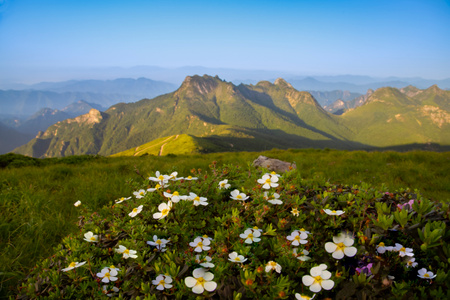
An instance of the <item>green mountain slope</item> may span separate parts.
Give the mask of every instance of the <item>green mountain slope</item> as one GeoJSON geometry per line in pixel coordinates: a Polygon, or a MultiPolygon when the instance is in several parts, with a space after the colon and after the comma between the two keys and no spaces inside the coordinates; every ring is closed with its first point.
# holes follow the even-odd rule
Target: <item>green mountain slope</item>
{"type": "MultiPolygon", "coordinates": [[[[17,153],[38,157],[64,156],[76,154],[91,154],[110,155],[125,151],[131,155],[139,155],[137,147],[150,148],[163,141],[157,139],[179,136],[168,141],[163,149],[169,149],[173,146],[174,151],[184,151],[176,144],[185,141],[186,153],[220,151],[255,151],[275,148],[288,148],[327,147],[345,149],[366,149],[370,147],[403,145],[410,143],[433,143],[450,144],[450,135],[442,132],[448,128],[448,112],[446,108],[450,98],[446,92],[433,87],[416,93],[415,97],[409,97],[407,92],[392,88],[381,88],[370,95],[364,105],[341,116],[333,115],[325,111],[309,93],[297,91],[283,79],[278,79],[273,83],[262,81],[255,85],[242,85],[236,86],[217,77],[195,75],[187,77],[177,91],[151,99],[144,99],[135,103],[119,103],[102,112],[93,109],[88,114],[56,123],[29,143],[16,149],[17,153]]],[[[148,154],[159,155],[156,145],[148,154]]]]}
{"type": "Polygon", "coordinates": [[[402,145],[416,143],[437,143],[446,145],[450,144],[450,112],[448,108],[450,101],[450,93],[441,90],[436,87],[432,87],[426,90],[418,90],[412,87],[403,90],[403,91],[393,88],[381,88],[375,91],[367,100],[365,104],[354,110],[345,113],[342,117],[346,122],[347,126],[355,129],[355,134],[353,140],[369,145],[382,147],[396,145],[402,145]]]}

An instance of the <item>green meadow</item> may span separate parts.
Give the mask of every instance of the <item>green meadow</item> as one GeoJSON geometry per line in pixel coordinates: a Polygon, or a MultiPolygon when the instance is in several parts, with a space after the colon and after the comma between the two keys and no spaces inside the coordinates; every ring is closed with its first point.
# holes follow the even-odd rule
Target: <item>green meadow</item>
{"type": "Polygon", "coordinates": [[[398,190],[407,190],[414,194],[419,194],[435,203],[449,204],[450,200],[450,152],[434,152],[414,151],[401,153],[392,151],[378,152],[300,149],[262,151],[185,155],[153,156],[155,155],[110,157],[94,156],[76,156],[64,158],[38,159],[10,154],[0,156],[0,286],[2,297],[18,294],[15,289],[20,281],[24,279],[38,262],[53,255],[57,246],[68,234],[81,234],[78,225],[81,210],[73,205],[78,200],[92,212],[104,212],[107,207],[112,207],[116,199],[129,196],[158,171],[168,175],[176,170],[181,177],[195,174],[208,177],[212,175],[211,166],[238,166],[253,173],[252,161],[261,155],[297,163],[296,177],[310,181],[325,182],[353,187],[362,186],[370,186],[381,192],[394,192],[398,190]]]}

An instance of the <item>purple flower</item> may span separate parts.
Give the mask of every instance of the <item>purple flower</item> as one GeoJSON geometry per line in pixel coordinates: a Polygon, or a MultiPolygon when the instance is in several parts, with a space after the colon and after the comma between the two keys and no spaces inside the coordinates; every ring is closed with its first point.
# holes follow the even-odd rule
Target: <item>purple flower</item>
{"type": "Polygon", "coordinates": [[[358,273],[359,274],[363,273],[367,275],[368,276],[372,275],[371,270],[371,269],[373,265],[372,263],[367,264],[369,265],[364,266],[361,268],[356,268],[356,270],[358,273]]]}

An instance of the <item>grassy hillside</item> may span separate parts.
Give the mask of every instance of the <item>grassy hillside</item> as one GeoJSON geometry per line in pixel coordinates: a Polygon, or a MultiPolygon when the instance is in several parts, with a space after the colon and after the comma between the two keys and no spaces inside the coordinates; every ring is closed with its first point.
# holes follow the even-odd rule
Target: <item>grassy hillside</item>
{"type": "Polygon", "coordinates": [[[418,189],[423,196],[442,202],[450,201],[450,152],[441,153],[427,152],[411,152],[407,153],[322,150],[273,150],[264,153],[246,152],[161,156],[128,156],[124,157],[76,156],[59,159],[35,159],[14,155],[0,155],[1,174],[0,207],[1,262],[0,262],[4,294],[9,284],[14,285],[17,279],[22,278],[36,261],[51,254],[53,248],[66,234],[77,230],[78,212],[73,205],[78,199],[93,211],[100,210],[103,205],[111,206],[117,198],[131,196],[143,179],[153,175],[158,170],[167,174],[177,170],[182,177],[194,173],[201,177],[210,173],[209,167],[214,160],[219,165],[224,164],[249,168],[252,161],[260,154],[296,163],[298,168],[298,176],[310,180],[326,180],[330,182],[352,185],[358,185],[365,182],[384,191],[392,191],[402,188],[418,189]]]}

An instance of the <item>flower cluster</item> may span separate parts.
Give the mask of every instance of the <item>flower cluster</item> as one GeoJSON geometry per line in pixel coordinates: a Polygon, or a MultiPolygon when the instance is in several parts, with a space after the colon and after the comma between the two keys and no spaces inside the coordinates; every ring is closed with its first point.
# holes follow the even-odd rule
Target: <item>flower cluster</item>
{"type": "MultiPolygon", "coordinates": [[[[114,222],[104,224],[104,220],[92,214],[83,232],[82,246],[70,247],[72,253],[69,266],[63,269],[74,282],[85,281],[88,276],[79,276],[87,266],[104,294],[110,296],[133,295],[153,295],[171,298],[187,292],[207,298],[218,298],[229,293],[229,286],[245,292],[245,298],[265,297],[306,299],[336,297],[336,287],[349,280],[356,284],[365,284],[361,280],[372,279],[380,273],[380,278],[387,278],[388,270],[378,262],[386,260],[395,261],[392,257],[405,264],[405,273],[424,262],[419,255],[414,258],[414,250],[403,245],[407,239],[386,238],[390,232],[379,233],[370,230],[375,217],[354,217],[369,214],[360,205],[353,205],[354,200],[362,201],[355,189],[348,188],[345,194],[337,187],[332,191],[330,185],[324,186],[322,192],[296,186],[298,178],[270,173],[247,178],[234,175],[227,179],[229,172],[217,172],[217,178],[206,180],[207,176],[178,177],[177,171],[167,175],[157,171],[154,176],[149,177],[145,187],[134,185],[133,197],[122,197],[114,201],[114,222]],[[132,276],[146,279],[140,285],[131,280],[132,276]],[[248,179],[257,184],[249,189],[244,183],[248,179]],[[94,249],[96,256],[81,252],[79,248],[86,252],[94,249]],[[305,192],[303,197],[298,195],[298,190],[305,192]]],[[[417,274],[423,284],[431,284],[440,275],[421,267],[417,274]]]]}

